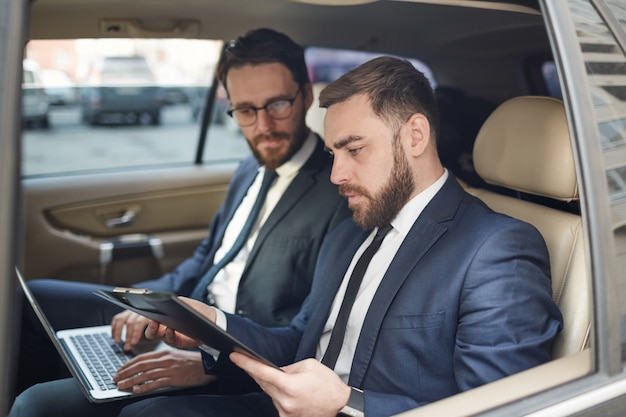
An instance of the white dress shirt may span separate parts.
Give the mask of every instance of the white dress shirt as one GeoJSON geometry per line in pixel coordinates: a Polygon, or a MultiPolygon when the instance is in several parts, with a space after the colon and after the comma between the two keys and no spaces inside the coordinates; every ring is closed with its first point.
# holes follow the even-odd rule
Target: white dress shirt
{"type": "MultiPolygon", "coordinates": [[[[216,306],[223,311],[235,314],[236,299],[240,280],[248,258],[261,228],[294,178],[316,148],[317,136],[311,132],[303,145],[294,155],[291,159],[280,166],[276,170],[278,176],[269,190],[267,196],[256,223],[253,228],[248,239],[241,250],[230,263],[220,270],[208,287],[215,298],[216,306]]],[[[227,227],[220,248],[215,252],[214,263],[218,262],[229,250],[233,245],[245,223],[259,192],[265,168],[260,167],[256,177],[233,216],[227,227]]]]}
{"type": "MultiPolygon", "coordinates": [[[[442,176],[433,184],[409,201],[401,210],[391,224],[393,228],[386,236],[380,248],[374,255],[366,271],[348,320],[344,341],[334,370],[346,384],[347,383],[356,347],[365,316],[388,267],[395,256],[404,239],[423,210],[444,184],[448,176],[447,169],[442,176]]],[[[347,271],[336,295],[327,321],[324,327],[316,352],[316,359],[321,360],[330,340],[331,333],[344,297],[347,285],[356,263],[375,236],[376,228],[356,252],[347,271]]]]}

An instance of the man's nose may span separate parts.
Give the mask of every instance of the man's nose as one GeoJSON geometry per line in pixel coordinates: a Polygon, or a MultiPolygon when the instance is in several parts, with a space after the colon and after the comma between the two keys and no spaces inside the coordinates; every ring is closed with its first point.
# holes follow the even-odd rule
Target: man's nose
{"type": "Polygon", "coordinates": [[[264,109],[258,109],[257,112],[257,118],[256,122],[258,130],[262,132],[269,132],[273,127],[274,123],[274,119],[269,116],[268,112],[264,109]]]}
{"type": "Polygon", "coordinates": [[[333,158],[333,160],[330,178],[332,183],[339,185],[348,181],[349,177],[348,176],[348,172],[347,168],[343,162],[342,162],[341,158],[336,155],[333,158]]]}

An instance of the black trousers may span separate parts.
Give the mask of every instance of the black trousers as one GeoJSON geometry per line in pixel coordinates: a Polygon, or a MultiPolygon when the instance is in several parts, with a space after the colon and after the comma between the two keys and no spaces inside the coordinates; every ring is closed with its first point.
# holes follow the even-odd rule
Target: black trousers
{"type": "MultiPolygon", "coordinates": [[[[74,378],[68,378],[34,385],[20,394],[13,404],[8,417],[52,417],[56,416],[71,417],[116,417],[123,409],[126,416],[149,415],[177,416],[182,415],[209,415],[203,408],[205,403],[220,402],[220,398],[230,399],[234,400],[233,413],[222,415],[241,416],[276,416],[277,414],[269,398],[261,393],[254,395],[233,395],[251,389],[235,381],[221,381],[205,386],[143,396],[130,396],[123,399],[96,404],[88,401],[74,378]]],[[[227,409],[230,400],[222,400],[224,409],[227,409]]]]}
{"type": "Polygon", "coordinates": [[[252,393],[244,395],[201,395],[185,396],[155,397],[136,402],[125,407],[119,415],[121,417],[169,417],[173,416],[182,417],[278,417],[278,413],[269,396],[263,393],[252,393]]]}

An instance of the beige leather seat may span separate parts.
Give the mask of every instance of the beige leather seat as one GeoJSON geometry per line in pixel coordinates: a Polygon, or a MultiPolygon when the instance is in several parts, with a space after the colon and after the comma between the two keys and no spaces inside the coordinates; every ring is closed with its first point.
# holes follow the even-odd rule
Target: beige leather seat
{"type": "Polygon", "coordinates": [[[308,111],[306,117],[306,121],[307,125],[315,132],[319,134],[323,139],[324,135],[324,120],[326,109],[319,107],[319,95],[325,86],[326,87],[327,83],[318,82],[313,84],[313,93],[314,99],[311,106],[308,111]]]}
{"type": "MultiPolygon", "coordinates": [[[[476,171],[487,183],[512,190],[565,202],[570,202],[578,199],[578,190],[573,155],[564,107],[561,101],[547,97],[525,96],[509,100],[499,106],[485,122],[478,135],[474,146],[473,155],[476,171]]],[[[591,308],[590,285],[586,269],[581,217],[575,214],[479,188],[466,188],[470,193],[478,197],[496,211],[504,213],[532,224],[541,232],[548,246],[551,264],[553,296],[564,316],[564,327],[553,348],[554,358],[580,351],[588,346],[591,321],[591,308]]]]}

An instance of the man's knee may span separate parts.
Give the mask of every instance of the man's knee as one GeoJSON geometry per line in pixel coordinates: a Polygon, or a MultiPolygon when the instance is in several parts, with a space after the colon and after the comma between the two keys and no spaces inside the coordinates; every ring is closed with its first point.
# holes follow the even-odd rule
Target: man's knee
{"type": "Polygon", "coordinates": [[[42,417],[51,414],[49,414],[61,397],[58,397],[61,393],[47,389],[45,384],[36,384],[22,392],[16,398],[12,406],[8,417],[42,417]]]}
{"type": "Polygon", "coordinates": [[[175,415],[170,413],[169,407],[165,397],[156,397],[135,402],[124,407],[118,417],[140,417],[144,416],[157,417],[161,415],[165,416],[168,415],[175,415]]]}

